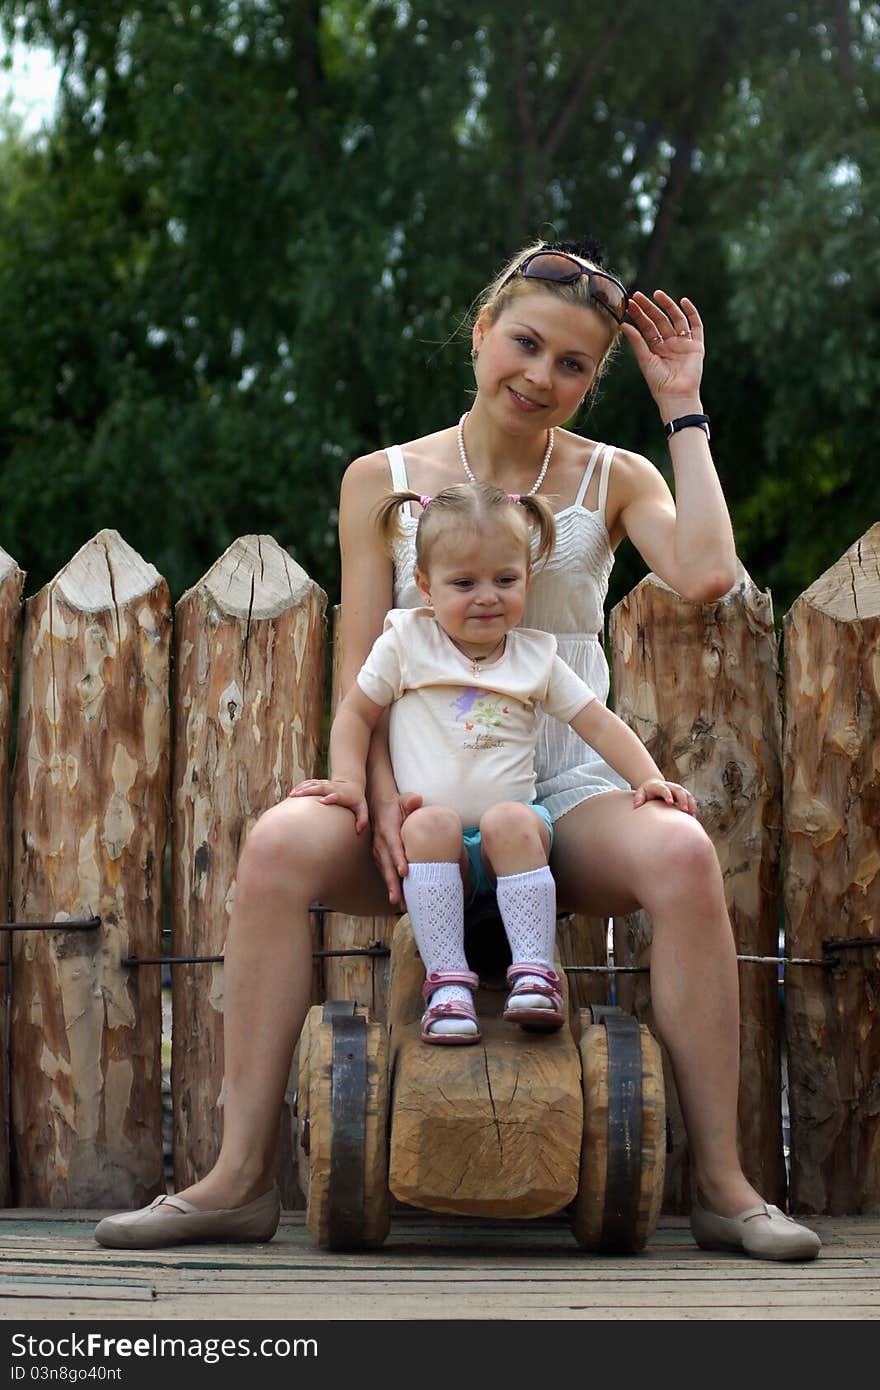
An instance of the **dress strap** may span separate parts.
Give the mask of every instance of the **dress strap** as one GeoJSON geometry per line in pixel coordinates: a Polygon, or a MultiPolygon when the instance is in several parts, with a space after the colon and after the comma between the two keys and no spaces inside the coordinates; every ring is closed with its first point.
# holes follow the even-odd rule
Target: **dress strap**
{"type": "MultiPolygon", "coordinates": [[[[410,485],[407,476],[404,456],[400,446],[396,444],[387,447],[386,452],[389,462],[393,489],[398,490],[410,490],[410,485]]],[[[412,517],[411,504],[407,501],[402,509],[408,516],[412,517]]]]}
{"type": "Polygon", "coordinates": [[[593,475],[599,455],[604,447],[602,443],[597,443],[592,453],[584,472],[574,503],[575,506],[582,506],[585,494],[593,475]]]}
{"type": "Polygon", "coordinates": [[[615,447],[611,445],[604,445],[604,450],[601,467],[600,476],[598,504],[597,510],[601,520],[608,531],[606,516],[607,495],[612,461],[615,453],[615,447]]]}

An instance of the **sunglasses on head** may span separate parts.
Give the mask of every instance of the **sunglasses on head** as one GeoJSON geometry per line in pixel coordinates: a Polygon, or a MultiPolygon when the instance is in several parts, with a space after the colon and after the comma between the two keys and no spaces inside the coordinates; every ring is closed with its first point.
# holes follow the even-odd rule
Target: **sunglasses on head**
{"type": "Polygon", "coordinates": [[[623,284],[607,272],[586,266],[570,254],[562,252],[540,250],[528,256],[511,274],[505,284],[518,276],[562,284],[573,284],[584,275],[587,279],[589,294],[592,300],[609,312],[618,324],[623,323],[629,296],[623,284]]]}

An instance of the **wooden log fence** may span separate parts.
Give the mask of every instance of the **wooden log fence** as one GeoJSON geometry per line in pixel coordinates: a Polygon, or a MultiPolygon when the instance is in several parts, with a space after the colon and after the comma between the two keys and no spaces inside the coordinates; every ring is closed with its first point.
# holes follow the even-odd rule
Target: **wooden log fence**
{"type": "MultiPolygon", "coordinates": [[[[665,775],[688,786],[698,801],[700,819],[718,851],[737,951],[741,955],[776,955],[779,926],[778,872],[781,831],[780,725],[776,647],[771,601],[741,568],[735,586],[715,604],[687,603],[650,574],[612,611],[610,623],[616,710],[646,744],[665,775]]],[[[741,1100],[739,1114],[742,1157],[747,1176],[772,1202],[784,1201],[785,1179],[781,1125],[781,1033],[777,982],[771,969],[745,962],[739,968],[741,1100]]],[[[666,1203],[669,1210],[687,1211],[691,1204],[685,1133],[676,1104],[669,1105],[674,1148],[668,1156],[666,1203]]],[[[616,922],[614,955],[619,964],[643,964],[649,959],[652,932],[649,914],[642,912],[616,922]]],[[[648,976],[627,976],[618,985],[621,1002],[652,1024],[648,976]]],[[[673,1077],[666,1061],[667,1095],[675,1100],[673,1077]]]]}
{"type": "MultiPolygon", "coordinates": [[[[12,727],[15,660],[21,613],[21,598],[25,576],[16,563],[4,550],[0,549],[0,847],[0,904],[7,904],[9,899],[9,856],[7,851],[10,843],[9,804],[9,763],[8,752],[12,727]]],[[[9,1089],[10,1085],[8,1048],[3,1043],[8,1036],[8,993],[10,938],[7,933],[0,933],[0,1206],[11,1204],[11,1193],[9,1163],[2,1160],[10,1151],[9,1089]]]]}
{"type": "MultiPolygon", "coordinates": [[[[325,726],[325,595],[271,537],[239,537],[172,611],[165,580],[114,531],[103,531],[22,607],[23,573],[0,549],[0,896],[10,917],[0,937],[0,1028],[0,1163],[0,1199],[4,1205],[125,1207],[140,1204],[164,1189],[161,1086],[161,960],[172,960],[172,1147],[175,1186],[206,1170],[216,1154],[222,1127],[223,952],[240,846],[255,820],[301,777],[319,772],[325,726]],[[10,795],[15,682],[18,714],[10,795]]],[[[780,1100],[788,1078],[792,1209],[818,1215],[880,1211],[880,830],[880,531],[877,524],[797,601],[784,621],[784,683],[780,675],[770,598],[741,570],[732,592],[714,604],[687,603],[649,574],[610,614],[615,707],[647,743],[665,772],[690,786],[720,859],[740,964],[740,1137],[745,1170],[770,1198],[787,1199],[780,1100]],[[780,991],[776,964],[780,925],[784,922],[785,989],[780,991]]],[[[614,923],[614,959],[608,969],[606,922],[574,917],[560,923],[559,950],[575,1005],[616,999],[650,1023],[650,919],[641,913],[614,923]]],[[[361,919],[316,912],[313,998],[351,997],[387,1017],[389,918],[361,919]]],[[[690,1199],[686,1143],[668,1075],[672,1132],[665,1209],[683,1210],[690,1199]]],[[[285,1205],[300,1205],[291,1115],[282,1117],[279,1174],[285,1205]]]]}
{"type": "MultiPolygon", "coordinates": [[[[236,540],[195,587],[183,595],[175,609],[175,656],[172,873],[171,943],[173,956],[222,955],[234,891],[239,850],[258,815],[285,797],[297,780],[318,774],[321,755],[325,644],[325,595],[271,537],[249,536],[236,540]]],[[[223,1100],[223,965],[217,961],[174,970],[172,1050],[174,1169],[179,1185],[188,1185],[212,1166],[220,1147],[223,1100]]],[[[282,1122],[279,1183],[287,1206],[297,1201],[289,1106],[285,1104],[282,1122]]]]}
{"type": "Polygon", "coordinates": [[[880,527],[877,523],[796,601],[785,620],[786,706],[784,761],[785,907],[790,951],[806,957],[826,957],[832,969],[793,971],[785,996],[792,1117],[792,1198],[801,1211],[836,1214],[880,1212],[880,840],[880,527]]]}
{"type": "Polygon", "coordinates": [[[100,1207],[109,1191],[138,1206],[159,1192],[163,1166],[161,1138],[161,996],[158,972],[133,972],[120,964],[125,954],[154,955],[161,949],[164,857],[168,826],[170,601],[166,581],[113,531],[101,531],[25,607],[13,799],[12,910],[17,922],[53,922],[58,929],[18,932],[13,937],[10,1038],[12,1123],[16,1205],[100,1207]],[[83,930],[72,924],[98,915],[101,931],[83,930]]]}

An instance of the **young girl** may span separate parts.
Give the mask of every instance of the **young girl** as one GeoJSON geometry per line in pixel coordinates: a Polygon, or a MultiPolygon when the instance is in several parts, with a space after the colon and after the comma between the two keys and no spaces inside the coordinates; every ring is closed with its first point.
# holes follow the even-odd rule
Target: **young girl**
{"type": "Polygon", "coordinates": [[[422,508],[416,535],[416,582],[426,607],[389,611],[381,634],[337,710],[330,739],[331,779],[306,779],[290,793],[349,808],[359,834],[367,825],[367,761],[373,731],[390,703],[390,758],[398,787],[418,793],[422,803],[403,823],[402,836],[408,869],[402,888],[426,975],[422,1039],[428,1043],[467,1044],[481,1039],[470,992],[479,983],[464,954],[464,901],[494,890],[512,955],[504,1017],[532,1028],[557,1029],[564,1021],[561,981],[554,968],[556,889],[548,864],[553,821],[535,799],[535,751],[539,709],[566,724],[635,788],[635,807],[656,799],[694,815],[694,799],[683,787],[665,780],[640,740],[557,655],[557,640],[549,633],[519,628],[532,570],[530,530],[537,531],[536,564],[552,553],[557,528],[546,500],[514,495],[480,482],[447,487],[433,498],[395,491],[378,509],[378,530],[390,554],[399,535],[399,508],[418,501],[422,508]]]}

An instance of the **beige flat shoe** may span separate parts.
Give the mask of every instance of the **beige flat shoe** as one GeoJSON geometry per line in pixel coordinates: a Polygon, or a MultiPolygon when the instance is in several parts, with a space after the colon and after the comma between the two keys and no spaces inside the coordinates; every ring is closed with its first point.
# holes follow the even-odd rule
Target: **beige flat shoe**
{"type": "Polygon", "coordinates": [[[821,1249],[821,1241],[815,1232],[789,1218],[776,1206],[763,1204],[747,1209],[734,1218],[723,1218],[695,1204],[691,1213],[690,1224],[695,1241],[702,1249],[738,1251],[756,1258],[779,1261],[814,1259],[821,1249]],[[752,1219],[760,1216],[769,1217],[767,1221],[752,1219]]]}
{"type": "Polygon", "coordinates": [[[160,1196],[145,1208],[104,1218],[94,1230],[95,1241],[104,1247],[142,1249],[210,1241],[220,1243],[269,1241],[274,1235],[280,1220],[281,1208],[279,1190],[274,1187],[250,1203],[234,1209],[202,1210],[174,1195],[160,1196]]]}

